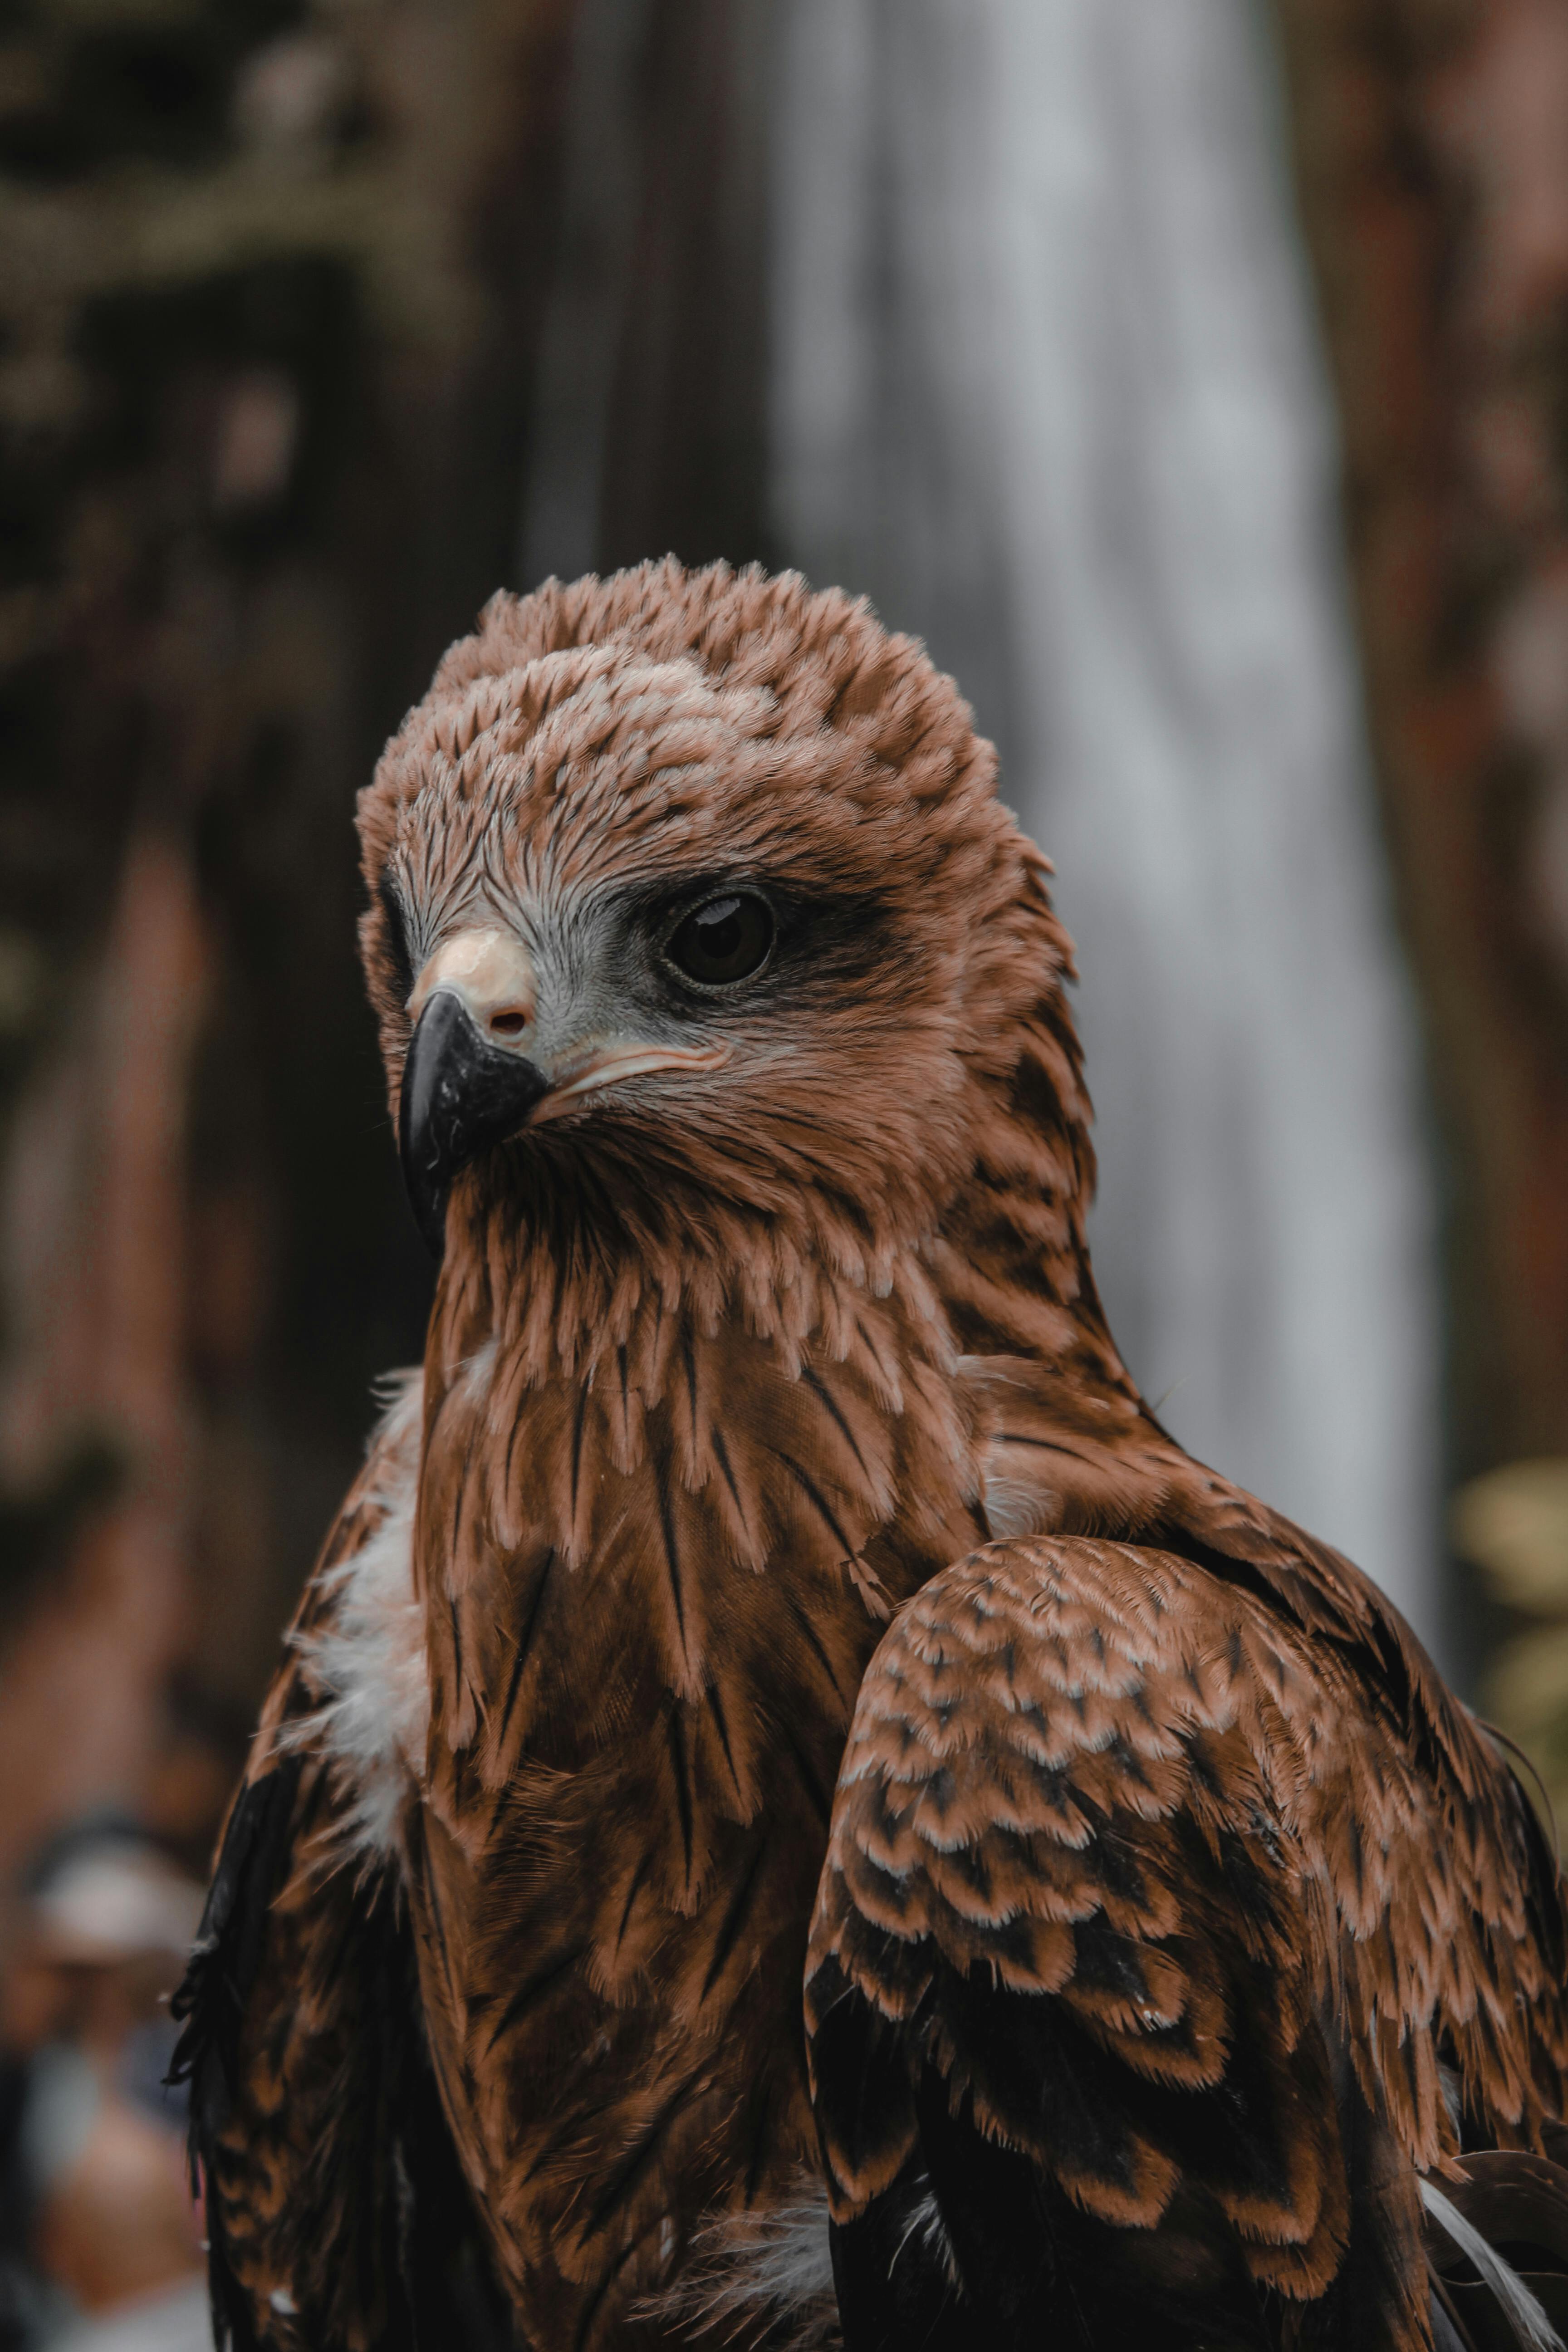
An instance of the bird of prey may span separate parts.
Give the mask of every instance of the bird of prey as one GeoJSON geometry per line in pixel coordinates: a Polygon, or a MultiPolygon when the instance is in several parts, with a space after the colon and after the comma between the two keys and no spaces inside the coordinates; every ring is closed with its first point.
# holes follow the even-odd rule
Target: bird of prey
{"type": "Polygon", "coordinates": [[[861,604],[786,577],[668,562],[492,602],[389,745],[362,801],[364,961],[412,1202],[440,1263],[423,1369],[401,1381],[303,1599],[229,1823],[182,2008],[220,2338],[243,2350],[521,2343],[541,2352],[707,2342],[990,2352],[1009,2347],[1481,2347],[1504,2323],[1542,2345],[1566,2277],[1564,1897],[1537,1818],[1498,1752],[1364,1574],[1182,1451],[1140,1397],[1106,1327],[1084,1238],[1094,1171],[1064,931],[956,688],[861,604]]]}

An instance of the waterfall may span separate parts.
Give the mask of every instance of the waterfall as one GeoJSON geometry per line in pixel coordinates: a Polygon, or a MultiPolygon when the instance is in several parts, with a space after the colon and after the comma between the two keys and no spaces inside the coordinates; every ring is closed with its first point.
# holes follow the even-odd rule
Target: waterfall
{"type": "Polygon", "coordinates": [[[1268,26],[1248,0],[778,0],[772,90],[771,488],[777,551],[813,578],[862,591],[958,677],[1003,755],[1003,793],[1059,866],[1058,901],[1077,940],[1101,1179],[1092,1233],[1102,1293],[1131,1369],[1184,1444],[1355,1557],[1435,1642],[1437,1333],[1414,1024],[1392,926],[1338,541],[1331,413],[1284,172],[1268,26]]]}

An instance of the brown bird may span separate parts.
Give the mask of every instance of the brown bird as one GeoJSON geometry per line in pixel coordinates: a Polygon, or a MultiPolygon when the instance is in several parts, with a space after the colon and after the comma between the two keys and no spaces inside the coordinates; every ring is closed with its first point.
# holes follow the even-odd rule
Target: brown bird
{"type": "Polygon", "coordinates": [[[441,1263],[423,1371],[401,1384],[302,1602],[230,1822],[183,2007],[219,2328],[236,2347],[341,2347],[517,2340],[540,2349],[724,2341],[867,2347],[1457,2346],[1546,2324],[1487,2238],[1568,2273],[1568,2179],[1552,2162],[1568,2067],[1563,1895],[1532,1812],[1498,1753],[1364,1575],[1182,1452],[1137,1394],[1104,1323],[1083,1234],[1094,1172],[1063,931],[955,688],[843,594],[671,562],[492,603],[389,746],[362,803],[364,958],[413,1202],[441,1263]]]}

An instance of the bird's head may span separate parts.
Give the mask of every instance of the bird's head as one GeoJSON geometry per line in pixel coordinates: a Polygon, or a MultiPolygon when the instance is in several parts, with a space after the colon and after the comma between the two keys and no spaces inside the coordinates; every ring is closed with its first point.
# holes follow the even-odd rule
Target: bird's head
{"type": "Polygon", "coordinates": [[[865,605],[759,572],[685,572],[672,562],[492,603],[389,745],[359,811],[369,903],[362,941],[415,1213],[438,1255],[450,1214],[591,1236],[587,1255],[626,1246],[721,1252],[744,1229],[784,1234],[868,1279],[898,1242],[926,1230],[975,1166],[978,1105],[1016,1077],[1019,1025],[1048,998],[1077,1076],[1060,992],[1069,950],[1048,907],[1037,858],[994,797],[994,761],[956,691],[911,641],[886,635],[865,605]]]}

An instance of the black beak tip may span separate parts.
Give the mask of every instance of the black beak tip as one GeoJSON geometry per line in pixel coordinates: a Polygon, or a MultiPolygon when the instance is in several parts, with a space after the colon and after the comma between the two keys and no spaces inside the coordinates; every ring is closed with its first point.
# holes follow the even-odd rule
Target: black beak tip
{"type": "Polygon", "coordinates": [[[406,1189],[416,1224],[437,1264],[444,1255],[447,1210],[453,1180],[486,1150],[514,1133],[548,1088],[549,1081],[537,1066],[486,1039],[462,1001],[448,990],[437,990],[424,1008],[410,1043],[404,1070],[399,1118],[399,1146],[406,1189]]]}
{"type": "Polygon", "coordinates": [[[422,1181],[417,1173],[412,1171],[405,1160],[405,1190],[416,1224],[433,1259],[438,1266],[444,1257],[446,1216],[450,1190],[449,1184],[422,1181]]]}

